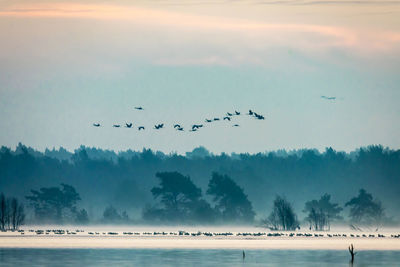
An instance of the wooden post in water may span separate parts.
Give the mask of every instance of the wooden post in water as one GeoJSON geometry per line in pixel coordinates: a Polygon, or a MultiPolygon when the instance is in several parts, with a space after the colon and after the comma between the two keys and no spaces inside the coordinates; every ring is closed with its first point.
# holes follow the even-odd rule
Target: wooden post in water
{"type": "Polygon", "coordinates": [[[353,264],[354,262],[354,256],[355,256],[357,252],[354,252],[354,248],[353,244],[350,245],[348,249],[349,249],[349,253],[351,254],[351,259],[350,263],[353,264]]]}

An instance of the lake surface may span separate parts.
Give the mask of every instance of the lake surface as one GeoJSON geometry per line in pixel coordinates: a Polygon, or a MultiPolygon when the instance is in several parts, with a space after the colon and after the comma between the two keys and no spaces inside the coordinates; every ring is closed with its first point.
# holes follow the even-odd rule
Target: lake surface
{"type": "MultiPolygon", "coordinates": [[[[226,250],[216,249],[212,250],[202,249],[55,249],[7,248],[5,249],[0,249],[0,266],[7,266],[121,266],[194,266],[198,267],[203,266],[349,266],[349,255],[348,251],[324,250],[247,250],[245,259],[243,262],[242,250],[226,250]]],[[[357,254],[354,266],[400,266],[400,251],[361,251],[357,254]]]]}

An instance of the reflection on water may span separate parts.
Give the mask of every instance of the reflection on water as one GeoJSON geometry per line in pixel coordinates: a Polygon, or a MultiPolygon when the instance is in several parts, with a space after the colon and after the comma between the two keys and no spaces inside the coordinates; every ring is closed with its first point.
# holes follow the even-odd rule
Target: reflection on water
{"type": "MultiPolygon", "coordinates": [[[[344,266],[348,267],[350,257],[348,251],[322,250],[247,250],[245,260],[243,259],[241,250],[230,250],[180,249],[69,249],[16,249],[8,248],[6,249],[0,249],[0,266],[7,266],[121,266],[235,266],[344,266]]],[[[400,251],[361,251],[357,254],[354,266],[400,266],[400,251]]]]}

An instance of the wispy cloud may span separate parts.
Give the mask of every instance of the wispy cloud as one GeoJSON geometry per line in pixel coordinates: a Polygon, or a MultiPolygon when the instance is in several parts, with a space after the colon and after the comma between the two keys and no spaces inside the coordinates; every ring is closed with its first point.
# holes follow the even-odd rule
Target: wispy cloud
{"type": "Polygon", "coordinates": [[[348,5],[380,5],[378,6],[387,5],[400,5],[400,1],[396,0],[263,0],[259,1],[255,0],[256,1],[251,1],[249,2],[254,4],[275,5],[293,5],[297,6],[304,5],[348,5]]]}
{"type": "Polygon", "coordinates": [[[233,62],[240,63],[244,61],[256,64],[265,60],[261,55],[268,54],[271,47],[287,47],[315,54],[333,49],[343,49],[366,55],[395,50],[400,50],[400,33],[392,30],[378,30],[325,25],[312,23],[291,22],[287,23],[271,23],[257,19],[240,19],[236,18],[202,15],[196,15],[191,13],[151,8],[147,7],[95,4],[63,3],[20,5],[9,6],[0,10],[0,17],[43,18],[87,19],[133,23],[135,30],[138,26],[164,37],[159,47],[146,49],[158,49],[154,51],[146,51],[150,54],[158,54],[158,57],[152,55],[152,63],[166,65],[228,65],[233,62]],[[164,52],[169,49],[173,49],[176,56],[172,57],[166,57],[164,52]]]}

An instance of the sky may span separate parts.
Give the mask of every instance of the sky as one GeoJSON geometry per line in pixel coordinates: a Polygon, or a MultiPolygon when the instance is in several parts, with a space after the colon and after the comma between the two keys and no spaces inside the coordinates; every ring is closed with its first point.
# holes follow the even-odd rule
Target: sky
{"type": "Polygon", "coordinates": [[[380,144],[398,150],[400,145],[400,1],[370,0],[240,0],[233,1],[211,0],[105,1],[95,0],[58,1],[0,0],[0,145],[14,147],[20,142],[41,150],[60,146],[72,150],[82,145],[118,150],[150,148],[167,152],[183,153],[201,145],[215,153],[247,152],[252,153],[283,149],[318,148],[332,147],[338,150],[351,151],[361,146],[380,144]],[[236,110],[242,113],[230,122],[222,121],[209,124],[203,123],[206,118],[221,117],[236,110]],[[244,114],[250,109],[266,116],[262,122],[244,114]],[[113,128],[113,124],[122,124],[133,121],[135,129],[113,128]],[[199,132],[189,132],[190,125],[197,123],[206,125],[199,132]],[[182,124],[186,131],[178,132],[171,127],[176,123],[182,124]],[[158,123],[164,123],[167,128],[157,131],[151,128],[158,123]],[[147,126],[145,131],[137,132],[138,125],[147,126]],[[321,96],[337,97],[335,100],[325,100],[321,96]],[[143,106],[143,111],[134,110],[134,106],[143,106]],[[101,123],[101,128],[92,127],[92,123],[101,123]]]}

